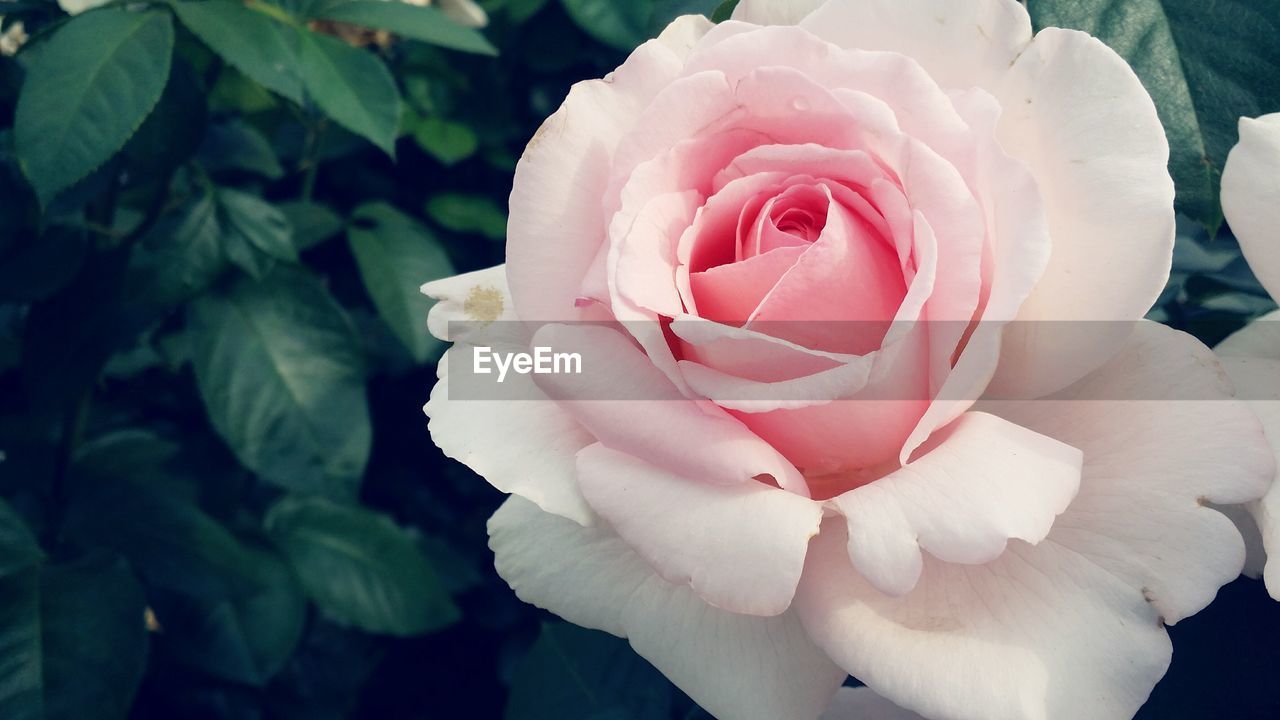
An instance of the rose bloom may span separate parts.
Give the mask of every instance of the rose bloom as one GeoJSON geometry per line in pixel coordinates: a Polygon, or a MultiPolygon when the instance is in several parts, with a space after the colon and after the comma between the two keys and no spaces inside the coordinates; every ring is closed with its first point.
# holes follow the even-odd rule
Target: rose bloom
{"type": "Polygon", "coordinates": [[[1210,506],[1251,502],[1266,493],[1275,468],[1257,417],[1240,401],[1211,352],[1187,335],[1141,320],[1167,282],[1175,233],[1167,143],[1151,100],[1125,61],[1089,35],[1053,28],[1033,36],[1028,15],[1012,0],[743,0],[726,23],[682,16],[604,79],[579,83],[532,139],[517,169],[511,201],[506,265],[429,284],[432,332],[454,342],[426,409],[437,445],[511,496],[488,524],[498,571],[521,598],[581,625],[627,637],[636,650],[717,718],[808,720],[820,717],[849,673],[874,690],[842,694],[839,703],[888,702],[933,719],[1012,720],[1129,718],[1167,669],[1172,651],[1164,627],[1200,610],[1241,570],[1246,550],[1234,523],[1210,506]],[[581,352],[584,375],[534,375],[516,403],[451,396],[449,362],[467,362],[464,321],[522,321],[533,329],[529,344],[581,352]]]}
{"type": "MultiPolygon", "coordinates": [[[[1280,113],[1255,118],[1242,118],[1240,122],[1240,141],[1229,155],[1222,177],[1222,203],[1224,212],[1245,256],[1258,278],[1273,298],[1280,299],[1280,113]]],[[[1225,368],[1261,419],[1276,454],[1280,459],[1280,310],[1256,320],[1216,347],[1225,368]]],[[[1256,575],[1265,561],[1265,582],[1272,597],[1280,601],[1280,491],[1273,487],[1263,500],[1246,506],[1254,521],[1241,523],[1249,535],[1261,529],[1261,547],[1251,554],[1249,574],[1256,575]]]]}

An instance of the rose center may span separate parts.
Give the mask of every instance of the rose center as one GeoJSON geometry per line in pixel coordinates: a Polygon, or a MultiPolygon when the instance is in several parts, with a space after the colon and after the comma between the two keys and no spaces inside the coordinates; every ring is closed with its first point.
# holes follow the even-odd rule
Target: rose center
{"type": "Polygon", "coordinates": [[[703,318],[750,329],[814,349],[862,355],[878,348],[906,293],[907,282],[898,254],[873,206],[852,188],[819,179],[792,179],[792,185],[765,187],[741,204],[735,224],[710,228],[697,238],[690,269],[690,290],[697,315],[703,318]]]}

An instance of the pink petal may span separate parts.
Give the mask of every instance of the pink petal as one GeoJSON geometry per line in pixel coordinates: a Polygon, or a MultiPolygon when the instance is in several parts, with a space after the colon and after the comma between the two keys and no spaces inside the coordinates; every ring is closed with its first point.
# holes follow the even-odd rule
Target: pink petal
{"type": "Polygon", "coordinates": [[[691,290],[700,317],[732,325],[743,325],[781,278],[808,248],[803,245],[773,249],[740,262],[723,265],[690,275],[691,290]]]}
{"type": "Polygon", "coordinates": [[[817,534],[822,515],[821,504],[787,491],[756,482],[721,487],[666,472],[638,458],[596,444],[580,451],[577,458],[578,480],[589,503],[633,549],[648,561],[667,582],[687,586],[711,605],[736,613],[764,616],[780,615],[790,604],[803,567],[809,539],[817,534]]]}
{"type": "Polygon", "coordinates": [[[546,325],[536,333],[533,345],[551,348],[556,352],[576,352],[582,356],[582,375],[536,375],[536,383],[607,447],[632,455],[668,471],[705,482],[728,485],[750,482],[758,475],[770,475],[780,486],[804,494],[804,480],[792,465],[767,444],[717,407],[687,400],[638,348],[620,333],[605,327],[546,325]]]}

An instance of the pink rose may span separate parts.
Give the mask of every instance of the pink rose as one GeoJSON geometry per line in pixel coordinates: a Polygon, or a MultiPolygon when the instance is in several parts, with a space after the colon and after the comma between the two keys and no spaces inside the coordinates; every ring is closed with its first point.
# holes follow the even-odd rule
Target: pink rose
{"type": "MultiPolygon", "coordinates": [[[[1222,203],[1224,212],[1250,266],[1272,297],[1280,300],[1280,112],[1256,118],[1241,118],[1240,123],[1240,141],[1229,155],[1222,177],[1222,203]]],[[[1226,370],[1260,418],[1276,454],[1280,459],[1280,310],[1255,321],[1220,344],[1216,349],[1226,370]]],[[[1261,530],[1261,546],[1251,559],[1250,575],[1256,575],[1265,560],[1265,582],[1272,597],[1280,601],[1280,487],[1276,484],[1262,500],[1247,506],[1253,522],[1244,524],[1247,536],[1261,530]]]]}
{"type": "Polygon", "coordinates": [[[434,442],[512,497],[489,522],[498,571],[522,598],[574,622],[629,638],[634,648],[718,718],[813,720],[850,672],[893,703],[928,717],[966,720],[1130,718],[1168,666],[1171,650],[1163,626],[1201,610],[1243,566],[1244,545],[1232,522],[1205,504],[1245,503],[1263,495],[1275,470],[1257,420],[1232,394],[1211,352],[1186,335],[1141,320],[1167,281],[1175,230],[1166,140],[1151,101],[1128,66],[1100,42],[1082,33],[1048,28],[1033,38],[1028,16],[1014,0],[743,0],[729,23],[681,17],[605,79],[579,83],[531,141],[515,173],[506,266],[427,284],[433,333],[456,342],[426,409],[434,442]],[[516,345],[579,351],[584,375],[537,375],[519,386],[520,401],[500,402],[455,394],[478,343],[466,321],[509,321],[516,345]]]}

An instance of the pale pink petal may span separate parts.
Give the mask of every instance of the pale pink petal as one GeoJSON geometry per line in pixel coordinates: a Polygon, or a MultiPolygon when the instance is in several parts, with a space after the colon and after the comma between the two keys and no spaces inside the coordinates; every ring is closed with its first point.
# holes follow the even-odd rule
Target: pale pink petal
{"type": "Polygon", "coordinates": [[[832,518],[812,544],[794,609],[817,644],[844,668],[893,703],[928,718],[943,720],[1130,720],[1169,665],[1172,647],[1155,611],[1139,592],[1085,557],[1046,541],[1035,547],[1015,541],[997,561],[981,566],[949,564],[926,557],[920,582],[910,594],[898,598],[884,594],[855,572],[848,559],[844,523],[832,518]]]}
{"type": "Polygon", "coordinates": [[[805,494],[804,480],[797,470],[779,453],[722,410],[710,404],[687,400],[642,352],[617,331],[603,327],[548,325],[537,331],[533,345],[581,354],[583,371],[581,375],[552,374],[535,376],[535,382],[607,447],[642,458],[666,470],[699,481],[725,485],[745,483],[760,475],[769,475],[782,487],[805,494]]]}
{"type": "Polygon", "coordinates": [[[992,415],[970,411],[933,437],[918,459],[883,478],[829,501],[849,522],[849,553],[855,568],[879,590],[894,595],[906,594],[915,586],[923,566],[922,551],[948,563],[981,564],[996,559],[1012,539],[1038,543],[1045,538],[1058,515],[1065,511],[1079,487],[1082,458],[1080,450],[992,415]]]}
{"type": "Polygon", "coordinates": [[[1280,112],[1255,118],[1241,118],[1239,122],[1239,142],[1228,155],[1222,178],[1222,207],[1227,220],[1255,274],[1273,297],[1280,298],[1280,112]]]}
{"type": "Polygon", "coordinates": [[[845,676],[808,638],[792,613],[766,618],[730,613],[707,605],[688,588],[664,582],[628,545],[605,527],[583,528],[541,511],[522,499],[512,498],[489,521],[490,542],[498,572],[522,600],[554,612],[570,622],[628,638],[635,650],[716,717],[744,720],[811,720],[818,717],[845,676]]]}
{"type": "Polygon", "coordinates": [[[448,362],[450,355],[457,357],[463,346],[455,346],[438,365],[439,378],[424,409],[430,419],[428,427],[433,441],[445,455],[466,465],[500,491],[524,497],[548,512],[587,526],[594,521],[594,515],[582,497],[576,478],[575,460],[576,452],[596,441],[574,419],[530,383],[518,385],[514,381],[505,389],[511,401],[484,399],[461,400],[449,398],[448,362]]]}
{"type": "MultiPolygon", "coordinates": [[[[676,263],[676,245],[682,233],[692,222],[703,198],[695,191],[666,193],[653,197],[630,219],[620,213],[611,227],[611,245],[608,263],[612,307],[623,305],[657,314],[653,316],[641,315],[636,318],[653,319],[658,315],[673,316],[685,310],[675,283],[676,263]]],[[[619,314],[619,320],[633,319],[625,314],[619,314]]]]}
{"type": "Polygon", "coordinates": [[[589,80],[575,85],[559,110],[547,119],[530,141],[516,169],[510,204],[510,217],[507,247],[508,273],[513,296],[523,319],[541,321],[578,318],[575,304],[586,273],[605,238],[608,220],[602,205],[601,191],[609,182],[613,154],[621,138],[631,130],[641,109],[680,73],[683,57],[676,50],[682,43],[668,42],[680,32],[697,32],[697,21],[687,20],[665,35],[668,41],[657,39],[643,44],[606,80],[589,80]]]}
{"type": "Polygon", "coordinates": [[[848,559],[845,524],[829,520],[812,546],[795,605],[811,636],[844,667],[887,699],[925,716],[962,720],[1129,720],[1167,668],[1171,650],[1163,627],[1205,607],[1220,586],[1237,576],[1243,559],[1242,541],[1229,520],[1206,504],[1248,502],[1264,491],[1273,466],[1256,420],[1243,404],[1230,400],[1232,391],[1210,352],[1190,337],[1155,324],[1142,324],[1119,355],[1055,400],[983,404],[983,409],[1083,450],[1085,462],[1079,494],[1045,539],[1035,547],[1016,540],[994,562],[976,566],[944,563],[926,555],[920,582],[912,592],[897,598],[882,593],[854,570],[848,559]]]}
{"type": "Polygon", "coordinates": [[[733,20],[762,25],[778,25],[799,23],[807,15],[822,4],[824,0],[740,0],[732,15],[733,20]]]}
{"type": "Polygon", "coordinates": [[[1168,145],[1154,105],[1135,74],[1121,57],[1098,40],[1080,32],[1051,28],[1043,30],[1018,58],[996,94],[1003,108],[997,133],[1004,150],[1030,168],[1044,202],[1053,243],[1052,256],[1043,277],[1021,308],[1017,322],[1007,330],[1001,363],[990,389],[1000,396],[1034,398],[1058,390],[1105,362],[1123,343],[1133,320],[1143,317],[1165,287],[1171,263],[1174,235],[1173,184],[1167,169],[1168,145]]]}
{"type": "Polygon", "coordinates": [[[1270,485],[1275,463],[1258,420],[1245,403],[1230,399],[1237,394],[1214,354],[1190,336],[1151,322],[1141,322],[1120,353],[1094,374],[1047,401],[980,404],[982,408],[1085,451],[1084,479],[1076,500],[1055,525],[1050,540],[1082,554],[1141,591],[1170,625],[1200,610],[1212,600],[1218,587],[1238,576],[1243,560],[1243,542],[1229,519],[1207,505],[1241,504],[1259,499],[1270,485]]]}
{"type": "Polygon", "coordinates": [[[661,470],[643,460],[596,444],[582,450],[577,457],[578,481],[589,504],[609,522],[610,526],[668,582],[690,586],[698,596],[713,606],[741,614],[765,616],[779,615],[789,607],[800,577],[809,540],[817,533],[823,512],[821,504],[787,491],[756,482],[721,487],[661,470]]]}
{"type": "MultiPolygon", "coordinates": [[[[1280,359],[1240,357],[1224,357],[1222,363],[1236,386],[1237,396],[1246,401],[1260,419],[1276,459],[1280,464],[1280,359]]],[[[1262,575],[1272,597],[1280,601],[1280,483],[1274,483],[1262,499],[1247,506],[1254,526],[1253,531],[1260,534],[1261,545],[1265,553],[1262,559],[1265,563],[1262,575]]]]}
{"type": "Polygon", "coordinates": [[[800,23],[801,27],[841,47],[868,50],[887,50],[907,56],[920,63],[943,88],[963,90],[972,87],[993,88],[1032,37],[1030,19],[1021,5],[1014,0],[832,0],[812,13],[800,23]]]}
{"type": "MultiPolygon", "coordinates": [[[[901,458],[904,462],[936,430],[962,414],[984,393],[999,364],[1005,324],[1016,319],[1021,306],[1043,275],[1050,259],[1052,243],[1037,184],[1023,165],[1009,157],[996,143],[976,143],[969,179],[984,207],[989,235],[983,258],[984,291],[978,314],[982,322],[973,328],[934,402],[906,442],[901,458]]],[[[953,96],[954,106],[981,138],[993,134],[1001,112],[997,102],[982,89],[973,89],[953,96]]]]}
{"type": "Polygon", "coordinates": [[[918,715],[903,709],[876,694],[869,688],[864,686],[855,688],[847,687],[840,688],[821,720],[925,720],[918,715]]]}
{"type": "MultiPolygon", "coordinates": [[[[688,315],[676,316],[668,328],[678,340],[684,361],[716,369],[722,373],[765,383],[772,383],[804,377],[835,368],[853,362],[856,358],[806,348],[743,328],[723,324],[688,315]]],[[[699,391],[699,396],[712,397],[699,391]]]]}

